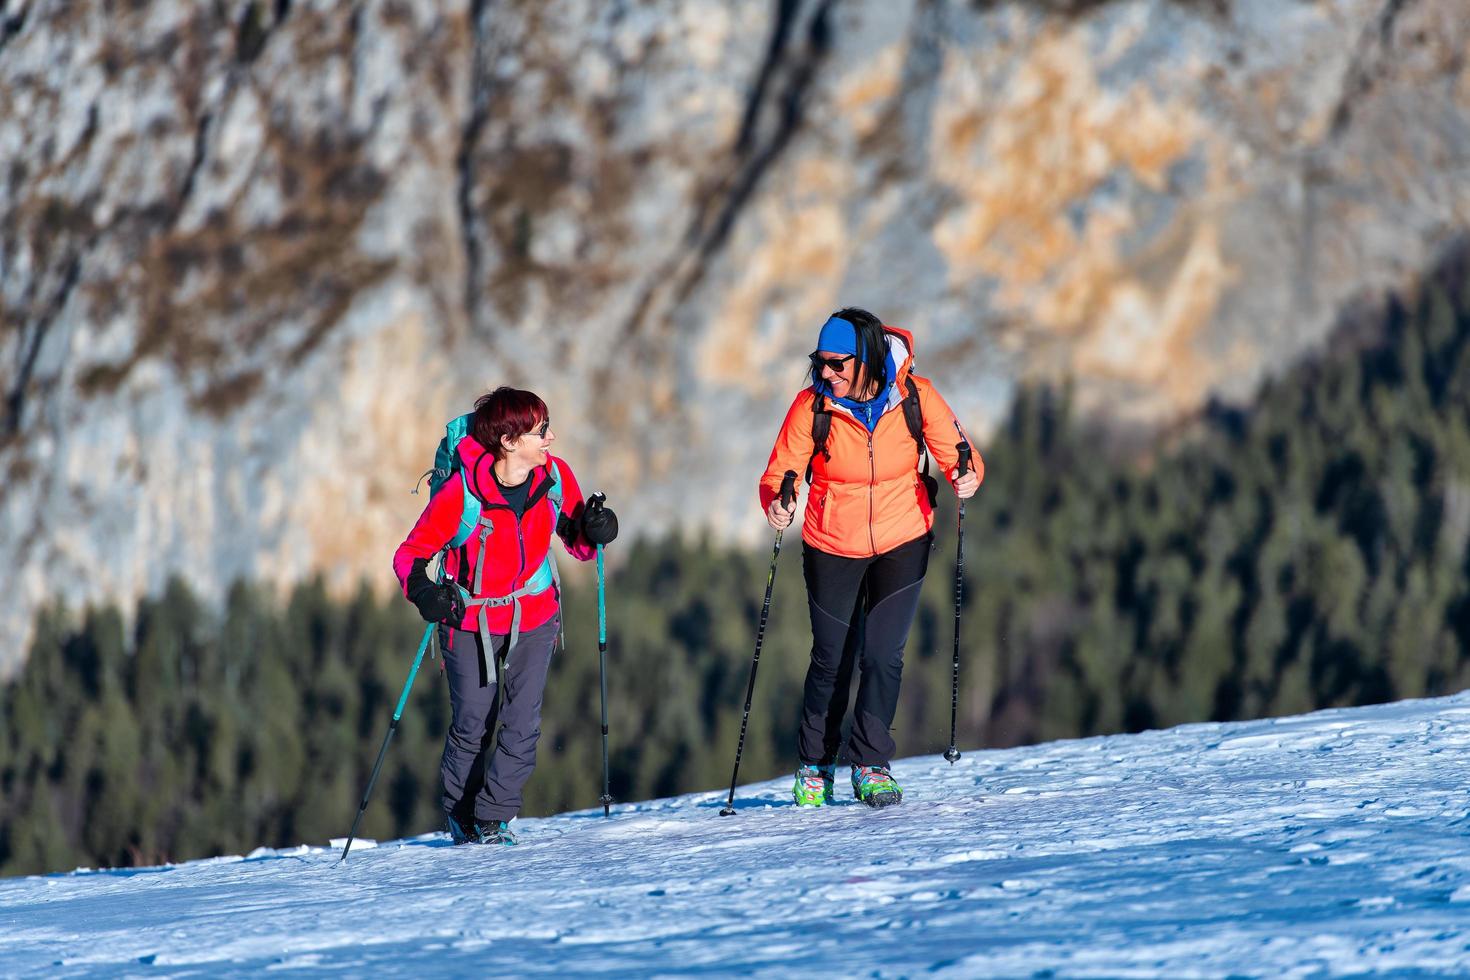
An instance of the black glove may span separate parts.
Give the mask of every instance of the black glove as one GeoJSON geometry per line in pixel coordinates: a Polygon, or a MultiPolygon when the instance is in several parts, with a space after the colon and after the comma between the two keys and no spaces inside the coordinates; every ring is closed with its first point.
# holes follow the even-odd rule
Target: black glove
{"type": "Polygon", "coordinates": [[[564,513],[559,513],[556,525],[556,532],[568,549],[575,547],[580,531],[580,517],[576,518],[571,517],[564,513]]]}
{"type": "Polygon", "coordinates": [[[417,559],[413,563],[407,582],[406,595],[417,608],[422,618],[427,622],[447,622],[456,626],[462,620],[465,610],[463,598],[455,585],[448,582],[437,584],[430,581],[427,574],[427,559],[417,559]]]}
{"type": "Polygon", "coordinates": [[[581,519],[583,537],[594,545],[606,545],[615,540],[618,530],[618,522],[614,512],[604,506],[601,499],[595,495],[588,503],[581,519]]]}

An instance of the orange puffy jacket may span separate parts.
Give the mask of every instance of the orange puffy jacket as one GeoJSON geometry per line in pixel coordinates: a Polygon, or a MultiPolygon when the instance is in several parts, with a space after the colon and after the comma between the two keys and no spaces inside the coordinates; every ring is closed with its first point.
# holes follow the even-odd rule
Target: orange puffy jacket
{"type": "MultiPolygon", "coordinates": [[[[904,418],[901,401],[913,361],[913,335],[897,328],[885,327],[899,377],[873,433],[837,402],[826,400],[833,417],[826,446],[830,459],[820,454],[813,460],[813,404],[817,393],[811,386],[799,393],[786,415],[758,489],[763,512],[778,494],[786,470],[803,474],[810,460],[813,474],[804,516],[803,541],[822,552],[849,557],[867,557],[887,552],[930,531],[934,516],[920,478],[918,448],[904,418]]],[[[960,436],[954,413],[927,379],[912,374],[920,398],[925,443],[946,479],[957,465],[960,436]]],[[[983,481],[984,464],[977,452],[972,455],[972,468],[983,481]]]]}

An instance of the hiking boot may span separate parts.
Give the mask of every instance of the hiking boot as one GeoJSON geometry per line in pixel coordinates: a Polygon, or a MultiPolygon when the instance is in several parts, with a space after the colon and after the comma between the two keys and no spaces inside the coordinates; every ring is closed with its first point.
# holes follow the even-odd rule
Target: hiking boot
{"type": "Polygon", "coordinates": [[[463,822],[454,813],[446,814],[446,828],[454,844],[458,845],[475,842],[474,832],[475,828],[473,822],[463,822]]]}
{"type": "Polygon", "coordinates": [[[510,846],[515,846],[518,842],[506,821],[476,820],[474,827],[474,843],[510,846]]]}
{"type": "Polygon", "coordinates": [[[799,807],[819,807],[833,801],[833,790],[835,779],[835,765],[822,766],[802,765],[797,770],[793,792],[795,805],[799,807]]]}
{"type": "Polygon", "coordinates": [[[873,808],[879,808],[900,803],[902,799],[902,792],[887,765],[865,766],[853,765],[851,777],[855,798],[873,808]]]}

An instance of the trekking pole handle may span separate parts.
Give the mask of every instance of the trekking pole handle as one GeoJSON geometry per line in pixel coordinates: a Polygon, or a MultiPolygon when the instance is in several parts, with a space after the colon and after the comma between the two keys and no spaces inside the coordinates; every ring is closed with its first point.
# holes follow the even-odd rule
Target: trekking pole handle
{"type": "Polygon", "coordinates": [[[789,510],[794,502],[795,494],[795,485],[798,475],[793,469],[785,472],[781,487],[780,496],[783,508],[789,510]]]}
{"type": "Polygon", "coordinates": [[[968,442],[963,441],[957,444],[957,448],[959,456],[958,465],[958,475],[962,478],[966,475],[969,469],[972,455],[972,449],[968,442]]]}

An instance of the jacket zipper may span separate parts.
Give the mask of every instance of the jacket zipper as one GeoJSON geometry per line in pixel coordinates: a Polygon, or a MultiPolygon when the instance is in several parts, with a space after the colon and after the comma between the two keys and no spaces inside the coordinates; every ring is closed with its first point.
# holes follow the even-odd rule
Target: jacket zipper
{"type": "Polygon", "coordinates": [[[868,451],[870,466],[870,478],[868,486],[868,526],[870,538],[870,548],[873,554],[877,554],[875,537],[873,530],[873,491],[876,478],[876,472],[873,447],[873,432],[869,431],[867,437],[868,451]]]}
{"type": "MultiPolygon", "coordinates": [[[[873,431],[867,429],[867,441],[870,469],[870,475],[868,485],[868,525],[871,554],[877,555],[876,540],[873,529],[873,492],[876,480],[876,468],[873,443],[873,431]]],[[[855,424],[861,424],[854,413],[850,420],[855,424]]],[[[825,524],[825,507],[822,524],[825,524]]]]}
{"type": "Polygon", "coordinates": [[[521,526],[520,519],[517,517],[516,524],[520,565],[516,578],[513,581],[513,589],[521,587],[515,583],[519,582],[524,573],[525,561],[524,543],[521,526]]]}
{"type": "MultiPolygon", "coordinates": [[[[526,564],[525,559],[524,540],[522,530],[522,519],[535,505],[539,503],[546,484],[544,483],[533,488],[527,499],[527,505],[521,515],[517,516],[512,512],[516,525],[519,560],[519,569],[512,581],[512,592],[522,587],[521,581],[526,564]]],[[[531,477],[535,476],[534,468],[531,472],[531,477]]]]}

